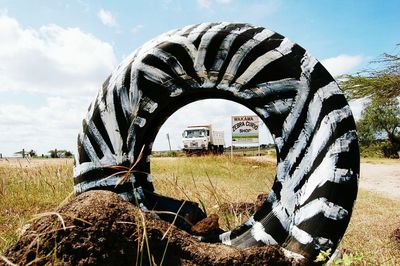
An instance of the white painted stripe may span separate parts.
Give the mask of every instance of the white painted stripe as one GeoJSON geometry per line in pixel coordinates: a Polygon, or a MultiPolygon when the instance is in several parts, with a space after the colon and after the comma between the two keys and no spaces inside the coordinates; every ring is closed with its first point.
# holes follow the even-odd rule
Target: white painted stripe
{"type": "Polygon", "coordinates": [[[284,161],[277,166],[277,170],[280,174],[285,175],[291,170],[297,159],[306,146],[310,138],[318,120],[319,115],[322,109],[322,105],[324,101],[332,96],[342,94],[339,88],[335,82],[332,82],[327,85],[319,89],[314,95],[308,107],[307,116],[304,123],[303,128],[300,133],[296,141],[289,151],[284,161]]]}
{"type": "Polygon", "coordinates": [[[81,140],[83,146],[86,152],[86,153],[90,159],[95,165],[99,166],[101,165],[100,162],[99,158],[98,158],[94,149],[87,136],[85,134],[84,136],[82,135],[83,136],[81,140]]]}
{"type": "Polygon", "coordinates": [[[340,220],[348,216],[348,211],[342,207],[334,204],[335,203],[330,202],[325,198],[320,198],[313,200],[302,207],[295,213],[294,218],[294,225],[298,225],[305,221],[306,221],[321,213],[327,218],[333,220],[340,220]]]}
{"type": "Polygon", "coordinates": [[[100,116],[103,124],[106,130],[112,145],[116,156],[106,157],[110,164],[115,163],[115,158],[122,158],[123,155],[122,152],[123,141],[121,136],[115,114],[116,115],[114,106],[113,91],[109,90],[107,94],[107,107],[104,101],[100,102],[99,106],[100,116]]]}
{"type": "Polygon", "coordinates": [[[187,38],[190,42],[194,42],[202,32],[212,24],[213,23],[201,23],[203,24],[199,24],[195,29],[193,29],[187,37],[187,38]]]}
{"type": "Polygon", "coordinates": [[[142,128],[143,127],[144,127],[146,123],[146,119],[138,116],[136,117],[135,118],[133,122],[133,124],[135,124],[142,128]]]}
{"type": "Polygon", "coordinates": [[[173,71],[179,76],[187,75],[187,74],[184,69],[180,62],[179,62],[175,56],[161,49],[156,47],[157,48],[153,48],[148,54],[150,54],[156,57],[165,63],[169,65],[172,71],[173,71]]]}
{"type": "Polygon", "coordinates": [[[229,232],[226,232],[222,234],[219,235],[219,238],[222,243],[226,245],[231,245],[232,243],[230,238],[231,232],[232,231],[227,231],[229,232]]]}
{"type": "Polygon", "coordinates": [[[261,42],[272,36],[275,33],[267,29],[264,29],[264,30],[257,34],[251,39],[244,43],[238,50],[232,58],[229,64],[222,80],[221,83],[229,85],[229,84],[234,77],[237,71],[239,66],[243,60],[251,50],[261,42]]]}
{"type": "Polygon", "coordinates": [[[191,41],[186,38],[182,36],[171,36],[171,37],[165,40],[164,42],[173,43],[179,45],[186,50],[187,53],[190,57],[192,61],[193,62],[194,62],[196,57],[197,51],[197,49],[191,41]]]}
{"type": "Polygon", "coordinates": [[[266,232],[264,226],[259,222],[255,222],[252,227],[251,230],[251,234],[256,241],[260,241],[267,245],[272,245],[277,244],[277,242],[271,235],[266,232]]]}
{"type": "Polygon", "coordinates": [[[201,41],[198,48],[198,52],[194,62],[194,67],[199,77],[201,77],[206,78],[207,76],[206,69],[204,65],[204,62],[206,54],[208,50],[208,47],[211,41],[221,30],[221,29],[230,24],[231,23],[224,22],[212,27],[202,36],[201,41]]]}
{"type": "MultiPolygon", "coordinates": [[[[332,134],[336,129],[338,123],[347,117],[351,116],[351,111],[348,105],[341,109],[335,110],[331,112],[322,119],[320,126],[316,131],[312,137],[311,143],[306,152],[302,160],[297,168],[294,172],[291,178],[300,181],[303,176],[309,172],[312,163],[324,147],[332,134]]],[[[284,167],[278,165],[279,169],[277,172],[277,180],[282,181],[288,178],[285,172],[283,171],[284,167]]]]}
{"type": "Polygon", "coordinates": [[[299,81],[295,79],[291,78],[287,78],[279,80],[261,83],[252,88],[249,89],[256,93],[257,97],[263,97],[272,96],[280,92],[282,93],[297,91],[298,87],[301,85],[299,81]]]}
{"type": "Polygon", "coordinates": [[[292,226],[289,231],[291,236],[292,236],[299,242],[304,245],[309,244],[313,242],[313,239],[311,235],[304,231],[300,229],[296,226],[292,226]]]}
{"type": "Polygon", "coordinates": [[[139,68],[143,73],[145,78],[155,83],[161,84],[169,80],[173,78],[168,74],[161,70],[155,67],[142,63],[139,68]]]}
{"type": "Polygon", "coordinates": [[[236,79],[235,83],[239,84],[239,87],[246,84],[260,72],[264,67],[285,55],[290,53],[294,43],[288,39],[284,38],[279,47],[266,53],[259,57],[251,63],[241,76],[236,79]]]}
{"type": "Polygon", "coordinates": [[[114,157],[113,159],[114,155],[111,152],[110,148],[108,146],[98,130],[95,125],[93,121],[94,120],[92,120],[88,122],[88,127],[89,131],[95,140],[97,145],[101,150],[103,152],[104,156],[115,162],[114,157]]]}
{"type": "MultiPolygon", "coordinates": [[[[346,169],[336,168],[336,164],[338,159],[338,153],[333,154],[332,150],[336,150],[337,144],[333,144],[329,149],[322,162],[314,171],[310,176],[304,185],[296,194],[296,196],[300,205],[306,201],[316,188],[323,186],[327,181],[340,184],[340,183],[347,182],[354,176],[354,174],[351,169],[346,169]]],[[[349,146],[353,141],[356,141],[356,135],[355,131],[350,131],[336,141],[337,142],[342,143],[345,138],[349,146]]],[[[342,144],[341,148],[343,152],[349,149],[348,145],[346,149],[342,144]]]]}
{"type": "Polygon", "coordinates": [[[158,103],[154,102],[154,101],[147,97],[143,97],[140,104],[140,109],[141,109],[149,113],[153,113],[157,108],[158,107],[158,103]]]}
{"type": "Polygon", "coordinates": [[[277,146],[278,150],[281,150],[284,144],[289,136],[293,130],[295,123],[298,119],[301,113],[305,103],[308,97],[310,88],[309,87],[309,79],[312,72],[317,62],[317,60],[311,56],[306,52],[303,57],[301,61],[301,68],[302,72],[301,74],[300,83],[298,87],[298,91],[295,97],[294,103],[290,113],[283,123],[282,134],[281,133],[282,139],[277,142],[277,146]]]}
{"type": "Polygon", "coordinates": [[[128,92],[129,88],[124,88],[126,89],[121,88],[118,92],[119,98],[119,104],[120,104],[124,114],[125,118],[125,120],[129,122],[131,120],[132,106],[129,99],[128,92]]]}
{"type": "MultiPolygon", "coordinates": [[[[214,72],[219,72],[228,54],[232,44],[235,40],[237,36],[246,31],[253,28],[253,27],[249,25],[245,25],[243,28],[239,28],[231,31],[231,33],[227,35],[221,44],[217,53],[216,58],[213,65],[210,70],[214,72]]],[[[218,74],[219,73],[216,73],[216,76],[209,78],[215,81],[216,81],[218,74]]]]}
{"type": "Polygon", "coordinates": [[[304,175],[308,173],[312,164],[315,159],[325,147],[328,141],[337,127],[337,126],[342,120],[351,116],[351,111],[349,106],[346,106],[341,109],[332,111],[326,116],[323,119],[320,126],[313,136],[311,143],[298,168],[297,168],[292,176],[292,178],[296,180],[301,179],[304,175]]]}

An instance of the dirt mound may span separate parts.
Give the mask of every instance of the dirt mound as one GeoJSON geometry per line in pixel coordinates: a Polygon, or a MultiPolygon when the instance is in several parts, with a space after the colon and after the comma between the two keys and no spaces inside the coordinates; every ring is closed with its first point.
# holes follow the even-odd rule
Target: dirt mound
{"type": "MultiPolygon", "coordinates": [[[[30,263],[36,265],[54,264],[63,265],[137,265],[142,261],[142,265],[149,265],[150,259],[154,264],[175,265],[296,265],[301,263],[285,257],[283,252],[278,246],[256,247],[242,250],[221,244],[211,244],[199,242],[195,237],[161,220],[154,218],[149,214],[143,215],[131,204],[122,200],[115,193],[103,191],[92,191],[80,195],[53,213],[48,213],[43,217],[33,222],[23,234],[15,245],[9,248],[5,255],[11,262],[23,265],[30,263]]],[[[1,260],[0,265],[6,265],[1,260]]]]}
{"type": "Polygon", "coordinates": [[[391,237],[393,240],[399,244],[400,244],[400,228],[395,229],[393,232],[392,231],[391,237]]]}

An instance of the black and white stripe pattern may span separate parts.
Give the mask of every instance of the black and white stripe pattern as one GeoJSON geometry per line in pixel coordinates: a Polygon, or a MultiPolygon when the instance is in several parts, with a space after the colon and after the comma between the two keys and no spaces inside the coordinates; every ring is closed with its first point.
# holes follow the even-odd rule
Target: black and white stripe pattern
{"type": "Polygon", "coordinates": [[[144,191],[154,191],[150,174],[150,155],[153,141],[159,129],[169,116],[181,107],[197,100],[211,98],[228,99],[242,104],[255,111],[270,129],[276,144],[278,160],[276,178],[272,190],[262,208],[243,225],[217,237],[217,241],[241,247],[257,245],[279,244],[287,250],[312,258],[322,250],[335,249],[343,235],[349,221],[357,191],[357,183],[359,171],[359,158],[357,136],[351,111],[339,87],[322,65],[302,48],[284,37],[267,29],[246,24],[216,23],[205,23],[171,31],[147,43],[130,55],[105,82],[97,97],[90,107],[87,117],[83,122],[83,129],[78,138],[78,151],[74,172],[75,190],[78,194],[91,189],[111,189],[131,201],[135,197],[142,208],[147,209],[144,191]],[[119,175],[108,177],[117,171],[109,166],[123,165],[129,167],[138,157],[144,145],[144,158],[137,166],[137,172],[130,177],[130,182],[116,186],[119,175]]]}

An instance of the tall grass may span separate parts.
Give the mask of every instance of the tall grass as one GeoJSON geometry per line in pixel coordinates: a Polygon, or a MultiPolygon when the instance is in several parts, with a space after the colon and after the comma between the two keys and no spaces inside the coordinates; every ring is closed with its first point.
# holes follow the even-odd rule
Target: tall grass
{"type": "Polygon", "coordinates": [[[20,228],[35,214],[51,210],[58,206],[61,202],[71,194],[73,188],[72,177],[72,160],[62,160],[55,164],[54,163],[41,165],[10,163],[1,162],[0,167],[0,251],[2,251],[17,239],[20,228]]]}
{"type": "MultiPolygon", "coordinates": [[[[247,218],[249,213],[228,214],[220,209],[222,205],[234,202],[254,202],[258,194],[268,192],[272,185],[275,173],[275,164],[267,161],[257,161],[243,157],[235,157],[233,161],[227,157],[201,156],[203,157],[157,158],[152,158],[151,171],[156,190],[159,193],[181,199],[196,201],[206,210],[208,214],[217,213],[220,217],[221,226],[225,229],[230,229],[243,223],[247,218]]],[[[0,163],[0,252],[17,239],[17,230],[35,214],[52,210],[62,202],[72,192],[72,160],[38,166],[0,163]]],[[[369,265],[400,265],[400,245],[389,238],[394,229],[400,227],[400,201],[386,198],[378,194],[361,190],[358,197],[349,227],[339,247],[347,253],[363,256],[360,264],[369,265]]]]}
{"type": "Polygon", "coordinates": [[[220,222],[224,230],[231,229],[241,224],[247,219],[249,215],[245,213],[230,215],[220,208],[226,206],[233,202],[254,202],[259,194],[269,191],[273,183],[275,172],[275,165],[270,162],[260,162],[240,157],[236,157],[232,160],[223,156],[203,156],[201,157],[165,158],[152,160],[152,173],[153,179],[157,192],[166,195],[176,198],[198,202],[200,206],[206,210],[207,214],[214,213],[218,214],[222,218],[220,222]]]}

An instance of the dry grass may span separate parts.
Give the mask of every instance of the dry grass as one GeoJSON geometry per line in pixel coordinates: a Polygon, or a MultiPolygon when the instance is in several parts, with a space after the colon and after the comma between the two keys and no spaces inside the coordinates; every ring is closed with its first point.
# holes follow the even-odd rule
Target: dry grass
{"type": "Polygon", "coordinates": [[[362,256],[362,265],[400,265],[400,243],[395,243],[390,236],[396,228],[400,228],[400,201],[383,197],[376,193],[363,190],[361,190],[358,195],[351,221],[344,237],[339,247],[354,254],[362,256]]]}
{"type": "MultiPolygon", "coordinates": [[[[219,207],[225,203],[238,202],[253,202],[258,194],[269,191],[272,185],[275,172],[275,164],[270,162],[260,162],[243,158],[237,158],[233,161],[226,157],[157,158],[152,158],[152,174],[157,192],[174,197],[196,201],[204,205],[208,214],[213,213],[219,214],[222,226],[226,229],[232,228],[244,222],[248,215],[233,215],[227,216],[219,211],[219,207]]],[[[17,229],[32,218],[35,214],[52,210],[62,202],[72,192],[72,160],[68,161],[23,165],[16,163],[0,163],[0,252],[17,239],[17,229]]],[[[393,230],[400,227],[400,201],[391,200],[370,192],[360,190],[351,222],[342,242],[340,248],[348,253],[362,256],[361,264],[368,265],[400,265],[400,244],[395,244],[389,237],[393,230]]]]}
{"type": "Polygon", "coordinates": [[[54,209],[72,192],[72,160],[52,161],[44,164],[41,162],[30,163],[24,160],[19,162],[15,161],[8,162],[3,160],[0,165],[0,252],[11,243],[15,242],[18,236],[18,228],[22,228],[23,225],[36,214],[54,209]]]}
{"type": "Polygon", "coordinates": [[[206,157],[161,158],[152,160],[152,170],[154,182],[157,192],[166,195],[177,198],[195,201],[204,206],[208,214],[216,213],[222,218],[220,222],[223,229],[231,229],[245,222],[249,215],[248,214],[228,215],[224,212],[220,211],[220,206],[235,202],[254,202],[259,194],[269,191],[273,183],[275,172],[275,165],[270,162],[259,162],[238,157],[234,160],[221,156],[210,156],[206,157]]]}

